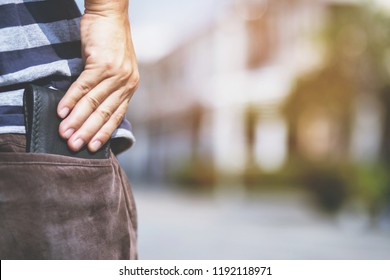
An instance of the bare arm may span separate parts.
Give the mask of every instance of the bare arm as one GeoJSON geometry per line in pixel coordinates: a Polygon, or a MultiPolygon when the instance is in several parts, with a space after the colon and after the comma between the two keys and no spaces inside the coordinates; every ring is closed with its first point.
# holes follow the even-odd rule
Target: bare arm
{"type": "Polygon", "coordinates": [[[59,131],[61,136],[68,140],[68,144],[71,149],[77,151],[86,144],[91,151],[97,151],[110,137],[122,120],[125,114],[130,100],[138,84],[139,76],[137,64],[130,32],[130,26],[128,18],[128,0],[85,0],[85,13],[81,20],[81,35],[82,53],[85,67],[79,78],[73,83],[58,106],[58,113],[60,117],[65,118],[61,123],[59,131]]]}

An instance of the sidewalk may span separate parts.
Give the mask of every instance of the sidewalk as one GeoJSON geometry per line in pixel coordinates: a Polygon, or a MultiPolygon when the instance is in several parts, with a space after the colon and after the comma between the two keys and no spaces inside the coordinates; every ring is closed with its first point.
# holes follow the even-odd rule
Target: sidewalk
{"type": "Polygon", "coordinates": [[[249,197],[243,194],[202,196],[194,194],[182,194],[164,189],[150,188],[146,186],[138,186],[135,190],[139,219],[139,254],[141,259],[390,259],[390,232],[383,229],[369,229],[364,217],[356,217],[342,216],[332,219],[327,217],[310,207],[303,195],[266,194],[249,197]]]}

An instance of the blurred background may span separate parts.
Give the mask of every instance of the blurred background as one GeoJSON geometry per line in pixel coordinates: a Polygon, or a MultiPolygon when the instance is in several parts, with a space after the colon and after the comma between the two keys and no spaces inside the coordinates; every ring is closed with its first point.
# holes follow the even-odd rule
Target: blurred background
{"type": "Polygon", "coordinates": [[[132,123],[137,144],[119,158],[133,185],[139,213],[139,254],[141,259],[390,259],[390,0],[184,0],[135,0],[130,2],[130,20],[141,73],[141,84],[130,105],[127,116],[132,123]]]}

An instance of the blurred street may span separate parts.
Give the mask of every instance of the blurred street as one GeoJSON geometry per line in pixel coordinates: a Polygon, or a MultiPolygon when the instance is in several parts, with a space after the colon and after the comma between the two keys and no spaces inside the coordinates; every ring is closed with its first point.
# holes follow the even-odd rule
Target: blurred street
{"type": "Polygon", "coordinates": [[[139,219],[139,249],[140,259],[390,259],[390,232],[382,227],[377,229],[368,228],[366,217],[357,213],[353,215],[341,214],[336,218],[327,217],[313,209],[304,194],[265,194],[248,197],[239,193],[203,195],[169,191],[137,185],[135,192],[137,202],[139,219]]]}

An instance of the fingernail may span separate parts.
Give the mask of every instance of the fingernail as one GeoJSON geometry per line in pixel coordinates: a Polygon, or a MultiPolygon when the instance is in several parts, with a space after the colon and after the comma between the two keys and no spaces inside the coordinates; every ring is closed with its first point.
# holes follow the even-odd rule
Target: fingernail
{"type": "Polygon", "coordinates": [[[79,138],[73,142],[73,145],[76,150],[80,150],[84,145],[84,141],[81,139],[79,138]]]}
{"type": "Polygon", "coordinates": [[[60,112],[59,115],[61,118],[65,118],[68,114],[70,110],[69,109],[68,107],[64,107],[60,112]]]}
{"type": "Polygon", "coordinates": [[[65,139],[69,139],[73,134],[75,130],[72,128],[69,129],[65,132],[63,136],[64,136],[65,139]]]}
{"type": "Polygon", "coordinates": [[[91,144],[90,149],[92,152],[96,152],[102,145],[101,141],[97,140],[95,141],[91,144]]]}

